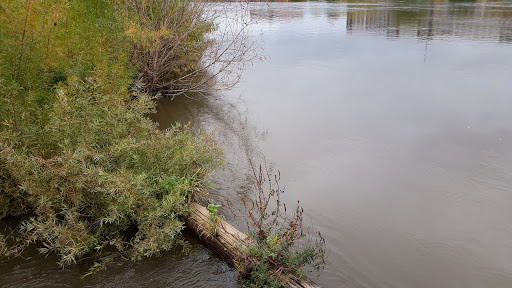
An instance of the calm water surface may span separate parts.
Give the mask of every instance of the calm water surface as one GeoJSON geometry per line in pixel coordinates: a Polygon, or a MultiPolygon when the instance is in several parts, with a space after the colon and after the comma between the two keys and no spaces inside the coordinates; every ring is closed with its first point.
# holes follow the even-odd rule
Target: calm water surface
{"type": "MultiPolygon", "coordinates": [[[[308,213],[307,218],[327,239],[330,263],[317,281],[322,287],[395,287],[399,288],[462,287],[512,287],[512,2],[508,1],[356,1],[288,3],[252,3],[248,12],[254,22],[253,33],[263,32],[262,43],[267,60],[256,63],[234,90],[212,95],[206,99],[193,100],[161,101],[156,119],[164,129],[176,121],[187,122],[215,131],[220,144],[224,146],[227,164],[212,180],[217,188],[210,196],[216,203],[252,193],[247,157],[260,161],[265,157],[269,166],[280,170],[287,200],[291,203],[299,199],[308,213]]],[[[0,287],[240,287],[235,274],[225,263],[192,240],[193,254],[185,257],[175,253],[110,269],[84,281],[77,278],[84,268],[76,267],[63,271],[55,270],[54,260],[37,256],[26,261],[0,262],[0,287]]]]}

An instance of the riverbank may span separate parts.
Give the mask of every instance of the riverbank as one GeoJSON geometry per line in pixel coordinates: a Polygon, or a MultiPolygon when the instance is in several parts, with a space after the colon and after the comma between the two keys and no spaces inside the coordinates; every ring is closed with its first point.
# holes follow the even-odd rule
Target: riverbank
{"type": "MultiPolygon", "coordinates": [[[[64,268],[78,263],[93,262],[84,277],[103,271],[117,256],[136,261],[187,245],[182,235],[191,199],[201,198],[209,177],[223,163],[222,152],[209,133],[178,124],[162,131],[147,115],[155,112],[156,100],[163,96],[173,99],[187,93],[201,91],[224,71],[232,77],[229,65],[216,66],[228,59],[228,63],[244,62],[251,49],[246,46],[242,26],[233,39],[221,37],[224,43],[208,40],[205,34],[217,29],[205,9],[206,1],[169,2],[164,0],[138,1],[81,0],[77,1],[60,0],[50,3],[41,0],[5,1],[0,7],[2,47],[0,74],[0,119],[2,123],[0,127],[0,216],[6,221],[19,216],[19,226],[3,225],[0,237],[0,256],[7,258],[23,257],[25,250],[37,247],[38,252],[45,255],[57,255],[59,265],[64,268]]],[[[323,259],[324,248],[305,246],[295,250],[295,241],[308,235],[303,231],[301,213],[299,207],[289,222],[275,219],[267,223],[269,211],[260,209],[260,223],[248,214],[257,230],[247,248],[244,269],[239,273],[250,276],[243,283],[248,287],[280,287],[306,264],[323,259]]],[[[271,217],[281,216],[278,210],[271,217]]],[[[210,216],[210,222],[220,218],[210,216]]],[[[275,197],[272,191],[268,199],[275,197]]]]}

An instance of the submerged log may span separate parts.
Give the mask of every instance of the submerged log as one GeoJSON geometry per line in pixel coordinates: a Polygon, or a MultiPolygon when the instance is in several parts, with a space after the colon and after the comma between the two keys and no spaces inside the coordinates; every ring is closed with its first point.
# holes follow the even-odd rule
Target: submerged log
{"type": "MultiPolygon", "coordinates": [[[[241,249],[246,241],[248,241],[248,236],[243,233],[227,222],[221,219],[217,229],[217,234],[215,235],[211,234],[211,229],[209,217],[209,213],[206,208],[197,203],[193,202],[190,204],[191,210],[189,215],[185,220],[186,226],[198,235],[201,240],[205,242],[215,251],[228,262],[231,266],[235,267],[235,261],[242,258],[242,254],[241,249]]],[[[306,277],[300,278],[297,275],[287,274],[286,283],[290,288],[321,288],[306,277]]]]}

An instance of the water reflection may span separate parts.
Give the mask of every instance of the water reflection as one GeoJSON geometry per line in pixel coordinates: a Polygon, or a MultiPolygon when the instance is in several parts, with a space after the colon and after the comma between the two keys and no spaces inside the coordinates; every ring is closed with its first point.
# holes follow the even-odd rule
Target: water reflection
{"type": "MultiPolygon", "coordinates": [[[[360,33],[372,33],[384,35],[389,38],[407,37],[405,38],[417,37],[421,39],[446,38],[454,37],[463,39],[496,41],[502,43],[512,43],[512,3],[504,1],[489,1],[485,0],[471,1],[450,1],[446,0],[438,1],[344,1],[331,1],[345,6],[334,9],[328,6],[320,7],[309,7],[309,14],[315,16],[325,16],[331,19],[345,18],[347,34],[360,33]]],[[[289,4],[283,5],[275,2],[289,2],[287,1],[272,1],[265,6],[260,5],[252,7],[250,14],[256,20],[261,19],[267,21],[282,21],[286,19],[299,19],[305,17],[305,5],[294,6],[289,4]]]]}
{"type": "Polygon", "coordinates": [[[446,1],[439,1],[434,5],[414,7],[416,5],[391,5],[384,9],[373,10],[369,9],[350,9],[347,14],[347,32],[370,31],[384,34],[388,37],[412,37],[417,36],[422,39],[428,38],[451,37],[456,37],[465,39],[478,40],[486,39],[501,42],[512,42],[512,8],[505,6],[487,6],[485,1],[480,1],[481,5],[451,5],[446,1]]]}
{"type": "MultiPolygon", "coordinates": [[[[226,208],[223,212],[229,212],[227,198],[233,203],[242,197],[248,198],[253,189],[253,178],[248,159],[264,159],[258,146],[266,137],[266,129],[256,127],[247,120],[248,107],[240,97],[230,99],[216,93],[211,93],[206,96],[192,95],[188,98],[184,97],[175,100],[163,99],[158,100],[157,113],[151,116],[153,120],[160,124],[160,128],[165,129],[178,122],[185,124],[190,122],[193,129],[201,128],[214,134],[219,145],[225,149],[224,154],[226,162],[224,166],[216,172],[215,177],[211,178],[211,183],[214,188],[209,191],[209,198],[213,202],[221,205],[226,208]]],[[[229,220],[239,228],[243,230],[246,225],[246,219],[235,217],[230,213],[224,213],[223,217],[229,220]]]]}

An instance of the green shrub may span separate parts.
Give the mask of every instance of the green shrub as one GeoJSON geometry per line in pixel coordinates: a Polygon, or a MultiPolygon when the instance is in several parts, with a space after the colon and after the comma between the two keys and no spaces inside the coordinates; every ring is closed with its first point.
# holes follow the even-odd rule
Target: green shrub
{"type": "Polygon", "coordinates": [[[154,97],[142,93],[134,81],[137,69],[130,63],[131,45],[119,10],[124,8],[114,1],[92,0],[5,0],[0,6],[0,216],[24,215],[24,219],[18,231],[10,236],[0,235],[0,254],[9,256],[17,254],[29,243],[39,242],[42,253],[58,253],[63,265],[70,264],[87,254],[100,253],[107,245],[129,253],[133,259],[157,254],[161,251],[170,249],[179,239],[183,224],[179,219],[187,210],[187,203],[212,171],[222,163],[221,152],[214,144],[210,135],[203,132],[194,133],[187,128],[178,125],[163,132],[146,115],[155,111],[154,97]]]}

